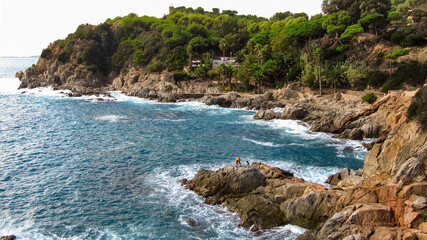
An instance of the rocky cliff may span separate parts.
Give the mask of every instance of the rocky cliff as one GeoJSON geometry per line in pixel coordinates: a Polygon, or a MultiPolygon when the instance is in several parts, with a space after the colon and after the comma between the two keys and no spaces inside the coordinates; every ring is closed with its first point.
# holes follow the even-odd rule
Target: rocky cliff
{"type": "Polygon", "coordinates": [[[363,137],[380,137],[368,146],[369,150],[365,159],[364,168],[356,171],[343,170],[327,179],[332,187],[328,188],[293,177],[291,173],[260,163],[253,164],[252,169],[238,168],[230,166],[214,172],[202,170],[190,181],[185,181],[186,187],[205,197],[208,204],[222,204],[232,211],[238,213],[242,220],[242,226],[253,231],[286,224],[293,224],[310,229],[297,239],[427,239],[427,132],[422,124],[418,121],[407,119],[407,110],[414,99],[414,94],[397,91],[387,95],[373,104],[346,110],[345,106],[330,108],[317,107],[312,103],[296,103],[286,105],[281,115],[269,110],[260,110],[255,114],[254,119],[270,120],[277,118],[303,120],[310,123],[313,130],[336,133],[338,137],[349,137],[357,135],[356,139],[363,137]]]}

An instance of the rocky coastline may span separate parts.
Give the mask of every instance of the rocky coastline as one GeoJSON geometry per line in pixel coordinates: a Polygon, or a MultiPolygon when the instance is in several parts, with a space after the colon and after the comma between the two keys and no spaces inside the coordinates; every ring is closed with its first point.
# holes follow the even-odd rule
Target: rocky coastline
{"type": "Polygon", "coordinates": [[[253,163],[250,168],[227,166],[216,171],[200,170],[192,180],[183,179],[181,183],[188,189],[204,197],[206,204],[220,204],[239,215],[241,219],[241,226],[254,232],[291,223],[309,230],[304,233],[296,239],[415,239],[427,239],[425,215],[427,211],[427,203],[426,196],[427,182],[414,183],[404,186],[397,184],[358,185],[349,187],[336,187],[328,188],[323,185],[307,182],[302,179],[294,177],[292,173],[261,163],[253,163]]]}
{"type": "Polygon", "coordinates": [[[311,131],[334,133],[336,137],[353,139],[372,138],[377,139],[366,146],[369,150],[366,155],[363,169],[355,171],[343,170],[328,179],[329,188],[293,177],[292,173],[259,163],[254,163],[250,169],[229,166],[214,172],[201,169],[193,179],[181,181],[186,187],[205,197],[206,204],[222,204],[241,217],[243,227],[256,231],[286,224],[293,224],[310,229],[297,239],[427,239],[427,133],[418,121],[408,121],[406,114],[416,91],[411,92],[395,91],[383,96],[373,104],[361,103],[361,94],[348,91],[324,96],[317,96],[310,91],[297,85],[287,85],[283,89],[267,91],[263,94],[245,94],[221,92],[218,87],[208,82],[175,81],[170,72],[146,73],[141,68],[132,68],[125,74],[119,75],[112,73],[108,76],[99,75],[71,63],[63,63],[59,61],[48,61],[41,58],[37,64],[22,72],[18,72],[17,77],[22,81],[21,88],[50,87],[60,90],[71,90],[70,98],[85,95],[108,95],[108,91],[119,90],[129,95],[164,102],[184,101],[189,99],[212,105],[230,108],[242,108],[258,110],[254,116],[256,120],[288,119],[299,120],[310,125],[311,131]],[[283,108],[279,114],[274,108],[283,108]]]}

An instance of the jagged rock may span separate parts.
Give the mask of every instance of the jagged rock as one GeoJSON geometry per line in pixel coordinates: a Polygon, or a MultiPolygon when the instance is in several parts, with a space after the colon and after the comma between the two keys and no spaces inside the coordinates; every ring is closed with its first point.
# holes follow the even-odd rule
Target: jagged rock
{"type": "Polygon", "coordinates": [[[394,215],[392,209],[388,206],[383,205],[374,203],[369,203],[367,204],[363,204],[361,208],[357,209],[349,218],[349,222],[353,224],[360,225],[364,227],[376,227],[380,226],[389,227],[393,227],[395,224],[394,219],[394,215]]]}
{"type": "Polygon", "coordinates": [[[422,182],[426,180],[426,171],[425,164],[427,157],[427,131],[423,131],[419,123],[413,121],[397,126],[396,128],[385,140],[383,143],[376,143],[370,151],[366,153],[363,171],[364,181],[366,183],[388,182],[389,178],[393,183],[397,183],[404,185],[414,182],[422,182]]]}
{"type": "Polygon", "coordinates": [[[242,108],[246,108],[250,106],[251,104],[251,99],[249,98],[238,98],[233,104],[231,107],[242,108]]]}
{"type": "Polygon", "coordinates": [[[158,101],[161,102],[172,103],[176,102],[178,97],[174,94],[166,93],[159,93],[158,96],[158,101]]]}
{"type": "Polygon", "coordinates": [[[347,139],[358,140],[362,140],[363,138],[363,134],[361,129],[359,128],[355,128],[357,129],[347,129],[343,131],[343,132],[338,135],[334,136],[334,138],[347,139]]]}
{"type": "Polygon", "coordinates": [[[264,95],[254,97],[254,98],[252,101],[251,108],[254,109],[258,110],[259,109],[267,109],[272,107],[270,106],[269,105],[269,101],[270,101],[274,100],[273,93],[271,92],[267,92],[263,94],[264,95]]]}
{"type": "Polygon", "coordinates": [[[413,210],[421,210],[427,207],[427,201],[425,197],[421,196],[417,196],[413,195],[417,198],[411,203],[411,207],[415,209],[413,210]]]}
{"type": "Polygon", "coordinates": [[[337,185],[340,181],[345,179],[346,178],[350,175],[350,169],[341,169],[339,172],[328,177],[328,179],[324,182],[333,185],[337,185]]]}
{"type": "Polygon", "coordinates": [[[310,189],[308,192],[306,188],[304,195],[298,198],[291,199],[281,204],[280,209],[284,213],[287,224],[288,223],[311,229],[316,228],[320,224],[327,220],[331,216],[333,215],[335,211],[336,199],[332,197],[325,191],[311,191],[315,189],[310,189]]]}
{"type": "Polygon", "coordinates": [[[304,119],[309,113],[306,106],[296,105],[287,105],[283,111],[280,117],[281,119],[285,119],[300,120],[304,119]]]}
{"type": "Polygon", "coordinates": [[[358,186],[359,185],[363,182],[363,169],[359,169],[357,170],[352,170],[350,171],[350,175],[338,182],[337,186],[340,187],[358,186]]]}
{"type": "Polygon", "coordinates": [[[379,126],[376,124],[368,123],[370,124],[364,124],[361,128],[362,134],[363,132],[363,137],[368,138],[374,138],[378,137],[379,130],[379,126]]]}
{"type": "Polygon", "coordinates": [[[206,104],[207,105],[217,105],[221,107],[229,107],[233,104],[232,103],[231,101],[227,99],[225,95],[216,97],[211,96],[207,96],[200,99],[200,101],[206,104]]]}
{"type": "Polygon", "coordinates": [[[259,120],[266,120],[266,121],[278,118],[277,114],[275,114],[273,110],[260,110],[254,115],[254,119],[259,120]]]}

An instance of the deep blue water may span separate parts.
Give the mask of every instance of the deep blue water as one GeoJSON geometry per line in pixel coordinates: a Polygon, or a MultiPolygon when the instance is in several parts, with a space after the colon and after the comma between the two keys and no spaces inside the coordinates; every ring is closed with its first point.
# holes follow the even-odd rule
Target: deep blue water
{"type": "MultiPolygon", "coordinates": [[[[118,101],[112,102],[98,102],[88,98],[65,98],[49,90],[14,91],[19,83],[12,72],[25,69],[38,59],[3,60],[0,69],[0,142],[0,235],[15,234],[21,239],[245,239],[254,237],[251,233],[238,227],[239,218],[221,207],[204,205],[202,199],[179,185],[178,180],[193,177],[200,168],[215,169],[233,163],[236,156],[240,156],[243,161],[260,161],[292,171],[299,177],[321,183],[331,174],[344,167],[355,169],[363,166],[364,150],[346,151],[347,146],[359,147],[361,142],[334,140],[329,134],[309,132],[306,127],[294,121],[275,121],[265,122],[252,120],[253,112],[248,111],[210,107],[197,103],[161,104],[114,93],[118,101]],[[197,219],[198,226],[193,228],[185,224],[188,218],[197,219]]],[[[304,230],[293,226],[285,226],[265,233],[264,237],[293,239],[304,230]]]]}

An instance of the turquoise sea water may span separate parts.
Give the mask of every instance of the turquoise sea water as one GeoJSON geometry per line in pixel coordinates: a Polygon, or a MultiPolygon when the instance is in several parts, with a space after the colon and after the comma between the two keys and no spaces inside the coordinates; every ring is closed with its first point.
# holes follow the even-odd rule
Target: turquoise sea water
{"type": "Polygon", "coordinates": [[[234,163],[235,156],[240,156],[243,161],[260,161],[294,172],[296,176],[321,184],[331,174],[346,166],[353,169],[362,167],[365,152],[360,146],[362,142],[337,140],[324,133],[311,133],[301,122],[280,120],[265,122],[251,119],[254,112],[241,110],[210,107],[194,102],[171,104],[163,104],[125,96],[116,92],[112,93],[118,101],[111,102],[99,102],[90,97],[76,98],[66,98],[49,89],[17,90],[19,81],[13,77],[15,71],[22,70],[36,62],[36,58],[22,59],[2,59],[0,63],[0,236],[14,234],[20,239],[237,239],[268,238],[294,239],[305,230],[294,226],[286,226],[267,231],[261,236],[255,236],[250,232],[238,227],[239,218],[220,206],[210,206],[203,204],[203,199],[180,186],[178,181],[183,178],[192,178],[201,167],[213,170],[234,163]],[[193,217],[198,223],[196,227],[190,227],[185,221],[193,217]],[[348,151],[349,146],[358,150],[348,151]]]}

